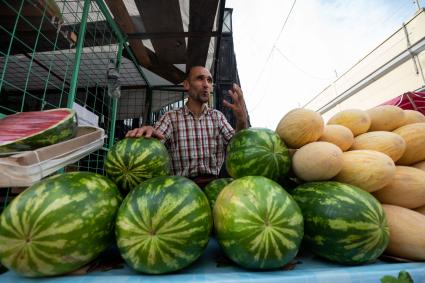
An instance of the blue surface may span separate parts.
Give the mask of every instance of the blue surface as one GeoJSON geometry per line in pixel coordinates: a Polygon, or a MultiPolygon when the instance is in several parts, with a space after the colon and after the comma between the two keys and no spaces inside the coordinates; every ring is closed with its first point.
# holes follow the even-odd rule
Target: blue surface
{"type": "Polygon", "coordinates": [[[117,269],[104,272],[93,272],[85,275],[73,276],[64,276],[51,278],[31,279],[23,278],[10,271],[0,275],[0,283],[23,282],[94,283],[125,282],[205,282],[249,282],[312,283],[379,283],[381,278],[385,275],[389,275],[398,276],[399,271],[403,270],[408,271],[416,283],[425,283],[425,262],[407,263],[395,263],[379,262],[367,265],[349,267],[330,263],[319,259],[311,255],[303,255],[296,258],[299,262],[293,270],[287,271],[282,270],[253,272],[233,266],[227,266],[217,267],[216,259],[220,256],[221,252],[219,247],[215,241],[211,240],[204,255],[191,266],[177,273],[165,275],[145,275],[137,273],[126,266],[122,269],[117,269]]]}

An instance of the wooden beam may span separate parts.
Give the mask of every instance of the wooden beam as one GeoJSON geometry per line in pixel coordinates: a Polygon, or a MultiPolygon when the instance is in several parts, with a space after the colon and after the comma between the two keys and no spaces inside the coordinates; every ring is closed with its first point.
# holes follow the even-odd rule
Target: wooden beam
{"type": "MultiPolygon", "coordinates": [[[[124,33],[131,33],[136,32],[136,30],[129,14],[122,0],[105,0],[105,1],[109,8],[113,16],[115,21],[124,33]]],[[[145,67],[148,67],[152,64],[146,50],[145,46],[143,44],[140,40],[129,40],[129,43],[136,57],[140,64],[141,64],[145,67]]]]}
{"type": "MultiPolygon", "coordinates": [[[[183,32],[183,24],[181,16],[179,1],[177,0],[135,0],[135,3],[139,11],[146,32],[151,33],[156,33],[169,32],[178,33],[183,32]]],[[[151,38],[151,41],[157,56],[160,62],[172,64],[179,64],[186,63],[186,44],[184,36],[179,37],[157,38],[151,38]]]]}
{"type": "MultiPolygon", "coordinates": [[[[190,0],[189,23],[189,32],[205,32],[207,33],[212,31],[214,26],[214,21],[216,16],[218,5],[219,0],[190,0]]],[[[206,61],[210,42],[210,38],[197,37],[189,36],[188,41],[188,46],[187,50],[188,56],[187,69],[193,66],[200,65],[205,66],[206,61]]]]}
{"type": "MultiPolygon", "coordinates": [[[[173,65],[169,64],[160,65],[160,61],[155,53],[145,47],[140,39],[129,39],[128,41],[131,49],[139,64],[167,80],[175,84],[177,84],[184,80],[185,74],[173,65]]],[[[115,20],[122,31],[126,33],[133,33],[138,32],[122,0],[105,0],[105,1],[114,17],[115,20]]]]}
{"type": "Polygon", "coordinates": [[[215,31],[214,32],[210,31],[212,32],[148,32],[140,32],[127,34],[128,38],[133,39],[160,39],[166,38],[197,37],[203,37],[205,38],[216,37],[220,34],[219,33],[215,31]]]}

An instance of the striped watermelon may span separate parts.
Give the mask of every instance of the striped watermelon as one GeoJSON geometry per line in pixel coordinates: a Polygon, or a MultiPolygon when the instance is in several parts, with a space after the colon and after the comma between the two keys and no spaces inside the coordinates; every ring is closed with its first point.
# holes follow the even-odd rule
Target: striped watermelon
{"type": "Polygon", "coordinates": [[[208,183],[206,187],[204,188],[204,192],[207,197],[211,207],[212,210],[213,208],[218,195],[224,187],[228,184],[233,181],[233,178],[220,178],[218,179],[211,181],[213,182],[208,183]]]}
{"type": "Polygon", "coordinates": [[[108,177],[117,184],[119,188],[126,192],[138,185],[145,180],[158,176],[168,175],[169,173],[171,162],[169,155],[166,148],[159,140],[152,138],[127,138],[116,143],[109,151],[106,157],[104,165],[105,170],[108,177]]]}
{"type": "Polygon", "coordinates": [[[303,236],[303,217],[297,204],[288,193],[272,180],[259,176],[248,176],[237,179],[225,187],[218,196],[213,211],[215,230],[218,242],[225,253],[230,259],[245,268],[254,269],[270,269],[282,267],[296,256],[303,236]]]}
{"type": "Polygon", "coordinates": [[[22,112],[7,116],[0,120],[0,153],[4,153],[28,150],[32,150],[60,142],[71,138],[75,135],[77,123],[75,110],[63,108],[42,111],[22,112]]]}
{"type": "Polygon", "coordinates": [[[33,277],[59,275],[79,268],[92,260],[112,242],[114,220],[122,199],[115,184],[103,176],[87,172],[74,172],[54,176],[37,183],[26,190],[13,200],[5,209],[0,217],[0,260],[3,265],[24,276],[33,277]]]}
{"type": "Polygon", "coordinates": [[[231,140],[227,148],[226,166],[229,175],[236,179],[245,176],[263,176],[277,181],[281,176],[285,176],[290,168],[290,160],[288,150],[283,142],[277,134],[269,129],[261,128],[249,128],[238,132],[231,140]]]}
{"type": "Polygon", "coordinates": [[[293,192],[293,196],[300,206],[304,216],[305,226],[305,241],[310,250],[320,256],[339,263],[352,265],[372,262],[383,253],[389,242],[389,230],[383,209],[378,201],[369,193],[354,186],[337,182],[311,182],[299,186],[293,192]]]}
{"type": "Polygon", "coordinates": [[[155,274],[167,273],[179,270],[187,266],[197,259],[203,252],[208,242],[212,226],[212,220],[211,211],[207,199],[199,187],[189,179],[179,176],[162,176],[147,180],[132,190],[125,199],[119,211],[116,222],[116,236],[119,249],[126,262],[134,269],[140,272],[155,274]]]}

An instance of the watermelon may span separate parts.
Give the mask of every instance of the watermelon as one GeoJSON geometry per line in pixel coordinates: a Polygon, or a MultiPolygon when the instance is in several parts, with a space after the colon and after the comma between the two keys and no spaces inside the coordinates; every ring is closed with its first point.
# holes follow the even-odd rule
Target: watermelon
{"type": "Polygon", "coordinates": [[[105,171],[108,177],[117,184],[122,191],[127,192],[145,180],[158,176],[164,176],[169,174],[171,163],[169,155],[166,148],[159,140],[152,138],[142,138],[127,138],[116,143],[109,151],[106,157],[104,165],[105,171]]]}
{"type": "Polygon", "coordinates": [[[7,116],[0,120],[0,153],[5,153],[28,150],[33,150],[42,147],[50,145],[72,138],[76,134],[77,118],[74,109],[59,108],[50,110],[42,111],[22,112],[7,116]]]}
{"type": "Polygon", "coordinates": [[[227,147],[226,166],[229,175],[236,179],[245,176],[263,176],[272,179],[276,181],[283,176],[286,175],[290,168],[290,161],[289,152],[282,140],[275,132],[265,128],[249,128],[238,132],[232,139],[227,147]]]}
{"type": "Polygon", "coordinates": [[[336,182],[313,182],[300,185],[292,192],[294,199],[298,202],[304,216],[305,226],[305,243],[312,252],[329,260],[343,264],[352,265],[372,262],[383,253],[389,242],[389,230],[383,209],[379,202],[369,193],[355,186],[336,182]]]}
{"type": "Polygon", "coordinates": [[[221,178],[217,179],[212,181],[213,182],[208,183],[206,187],[204,188],[204,192],[207,197],[211,207],[211,209],[213,209],[215,201],[216,201],[218,195],[224,187],[228,184],[233,181],[233,178],[221,178]]]}
{"type": "Polygon", "coordinates": [[[207,198],[201,190],[193,181],[181,176],[160,176],[145,181],[130,191],[119,210],[116,222],[116,231],[117,244],[122,256],[129,265],[138,272],[153,274],[162,274],[179,270],[191,264],[202,254],[208,242],[212,226],[212,219],[211,212],[207,198]]]}
{"type": "Polygon", "coordinates": [[[115,217],[122,199],[115,184],[102,175],[86,172],[74,172],[56,175],[43,180],[31,186],[14,199],[4,210],[0,217],[0,262],[6,267],[24,276],[30,277],[51,276],[66,273],[77,269],[91,261],[110,244],[113,238],[113,230],[115,217]]]}
{"type": "Polygon", "coordinates": [[[275,182],[262,176],[247,176],[236,180],[226,186],[218,196],[213,211],[215,231],[218,242],[225,254],[232,260],[244,268],[253,269],[270,269],[279,268],[291,261],[297,254],[303,235],[303,217],[297,204],[287,192],[275,182]]]}

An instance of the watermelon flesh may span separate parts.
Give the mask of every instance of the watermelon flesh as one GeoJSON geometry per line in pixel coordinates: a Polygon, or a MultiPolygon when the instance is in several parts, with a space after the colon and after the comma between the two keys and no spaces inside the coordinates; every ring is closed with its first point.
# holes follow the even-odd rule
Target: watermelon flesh
{"type": "Polygon", "coordinates": [[[35,149],[57,143],[71,138],[75,135],[77,123],[76,122],[76,114],[74,110],[63,108],[49,110],[25,112],[18,113],[8,116],[0,120],[0,153],[4,153],[35,149]]]}

